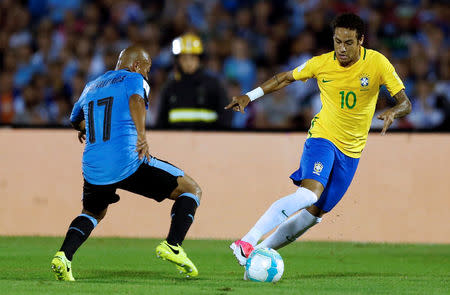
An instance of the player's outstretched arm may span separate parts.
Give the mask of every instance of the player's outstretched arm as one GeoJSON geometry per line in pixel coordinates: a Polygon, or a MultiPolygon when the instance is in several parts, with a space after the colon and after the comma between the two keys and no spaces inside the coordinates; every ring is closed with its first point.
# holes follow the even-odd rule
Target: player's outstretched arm
{"type": "Polygon", "coordinates": [[[266,94],[273,92],[282,88],[286,86],[295,81],[292,71],[286,71],[288,72],[283,72],[276,75],[262,84],[261,86],[243,95],[233,97],[231,103],[224,107],[227,109],[233,108],[233,110],[243,113],[246,106],[252,101],[266,94]]]}
{"type": "Polygon", "coordinates": [[[146,112],[145,101],[141,96],[137,94],[130,95],[129,103],[130,113],[136,128],[137,134],[138,136],[136,146],[137,144],[136,150],[138,153],[139,159],[141,159],[145,156],[149,161],[150,159],[149,150],[148,145],[146,140],[145,129],[145,120],[146,112]]]}
{"type": "Polygon", "coordinates": [[[384,135],[389,127],[395,119],[400,118],[405,116],[411,112],[411,103],[404,90],[403,89],[393,96],[396,101],[396,105],[377,116],[377,118],[384,121],[384,125],[381,134],[384,135]]]}

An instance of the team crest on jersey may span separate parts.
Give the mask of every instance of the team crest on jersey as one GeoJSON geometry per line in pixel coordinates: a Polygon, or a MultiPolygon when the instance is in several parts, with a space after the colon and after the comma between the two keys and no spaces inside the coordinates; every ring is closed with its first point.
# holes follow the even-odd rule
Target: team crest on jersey
{"type": "Polygon", "coordinates": [[[367,77],[362,77],[361,80],[360,78],[361,86],[365,87],[368,86],[369,82],[369,78],[367,77]]]}
{"type": "Polygon", "coordinates": [[[315,162],[314,167],[313,175],[314,174],[315,174],[319,176],[323,169],[323,164],[320,162],[315,162]]]}
{"type": "Polygon", "coordinates": [[[366,74],[362,74],[360,77],[360,84],[362,87],[366,87],[369,86],[369,76],[366,74]]]}

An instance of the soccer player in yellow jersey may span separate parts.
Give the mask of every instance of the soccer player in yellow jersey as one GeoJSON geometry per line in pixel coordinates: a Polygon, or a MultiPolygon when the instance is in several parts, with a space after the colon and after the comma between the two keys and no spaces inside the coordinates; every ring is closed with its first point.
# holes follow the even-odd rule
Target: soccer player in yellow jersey
{"type": "Polygon", "coordinates": [[[311,227],[320,222],[323,215],[331,210],[341,199],[349,187],[357,168],[358,162],[366,141],[381,85],[385,85],[397,104],[377,117],[384,121],[383,135],[395,119],[407,115],[411,110],[411,104],[405,93],[403,84],[391,63],[379,52],[362,47],[364,37],[363,32],[364,24],[360,17],[354,14],[343,14],[335,18],[332,24],[333,31],[334,51],[314,57],[291,71],[280,73],[248,93],[235,97],[225,108],[243,112],[248,103],[266,94],[282,88],[297,80],[316,79],[321,93],[322,109],[312,120],[300,163],[300,168],[291,175],[291,179],[299,187],[296,192],[274,202],[248,233],[243,238],[232,243],[230,247],[241,265],[244,265],[248,256],[254,248],[268,247],[278,249],[294,241],[311,227]],[[260,238],[278,226],[277,230],[261,243],[257,245],[260,238]]]}

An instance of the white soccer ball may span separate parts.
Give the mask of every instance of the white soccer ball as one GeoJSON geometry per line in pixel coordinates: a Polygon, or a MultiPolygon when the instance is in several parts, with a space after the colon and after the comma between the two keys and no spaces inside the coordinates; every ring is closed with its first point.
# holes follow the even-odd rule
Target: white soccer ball
{"type": "Polygon", "coordinates": [[[284,263],[282,258],[278,252],[273,249],[269,248],[261,248],[253,251],[249,256],[246,263],[245,268],[245,275],[248,279],[252,281],[263,282],[275,282],[279,281],[284,271],[284,263]]]}

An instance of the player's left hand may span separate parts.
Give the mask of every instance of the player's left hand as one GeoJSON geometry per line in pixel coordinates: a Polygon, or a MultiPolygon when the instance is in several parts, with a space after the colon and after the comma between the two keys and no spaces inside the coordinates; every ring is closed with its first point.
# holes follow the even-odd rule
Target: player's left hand
{"type": "Polygon", "coordinates": [[[84,143],[84,142],[86,139],[86,131],[78,131],[78,141],[79,139],[80,143],[84,143]]]}
{"type": "Polygon", "coordinates": [[[395,119],[395,114],[393,110],[391,109],[389,109],[377,116],[378,119],[383,120],[384,120],[384,124],[383,128],[381,132],[381,135],[385,135],[386,132],[395,119]]]}
{"type": "Polygon", "coordinates": [[[138,153],[139,160],[140,159],[144,158],[142,157],[147,157],[147,160],[150,161],[150,159],[149,148],[145,136],[144,138],[138,137],[136,150],[138,153]]]}

